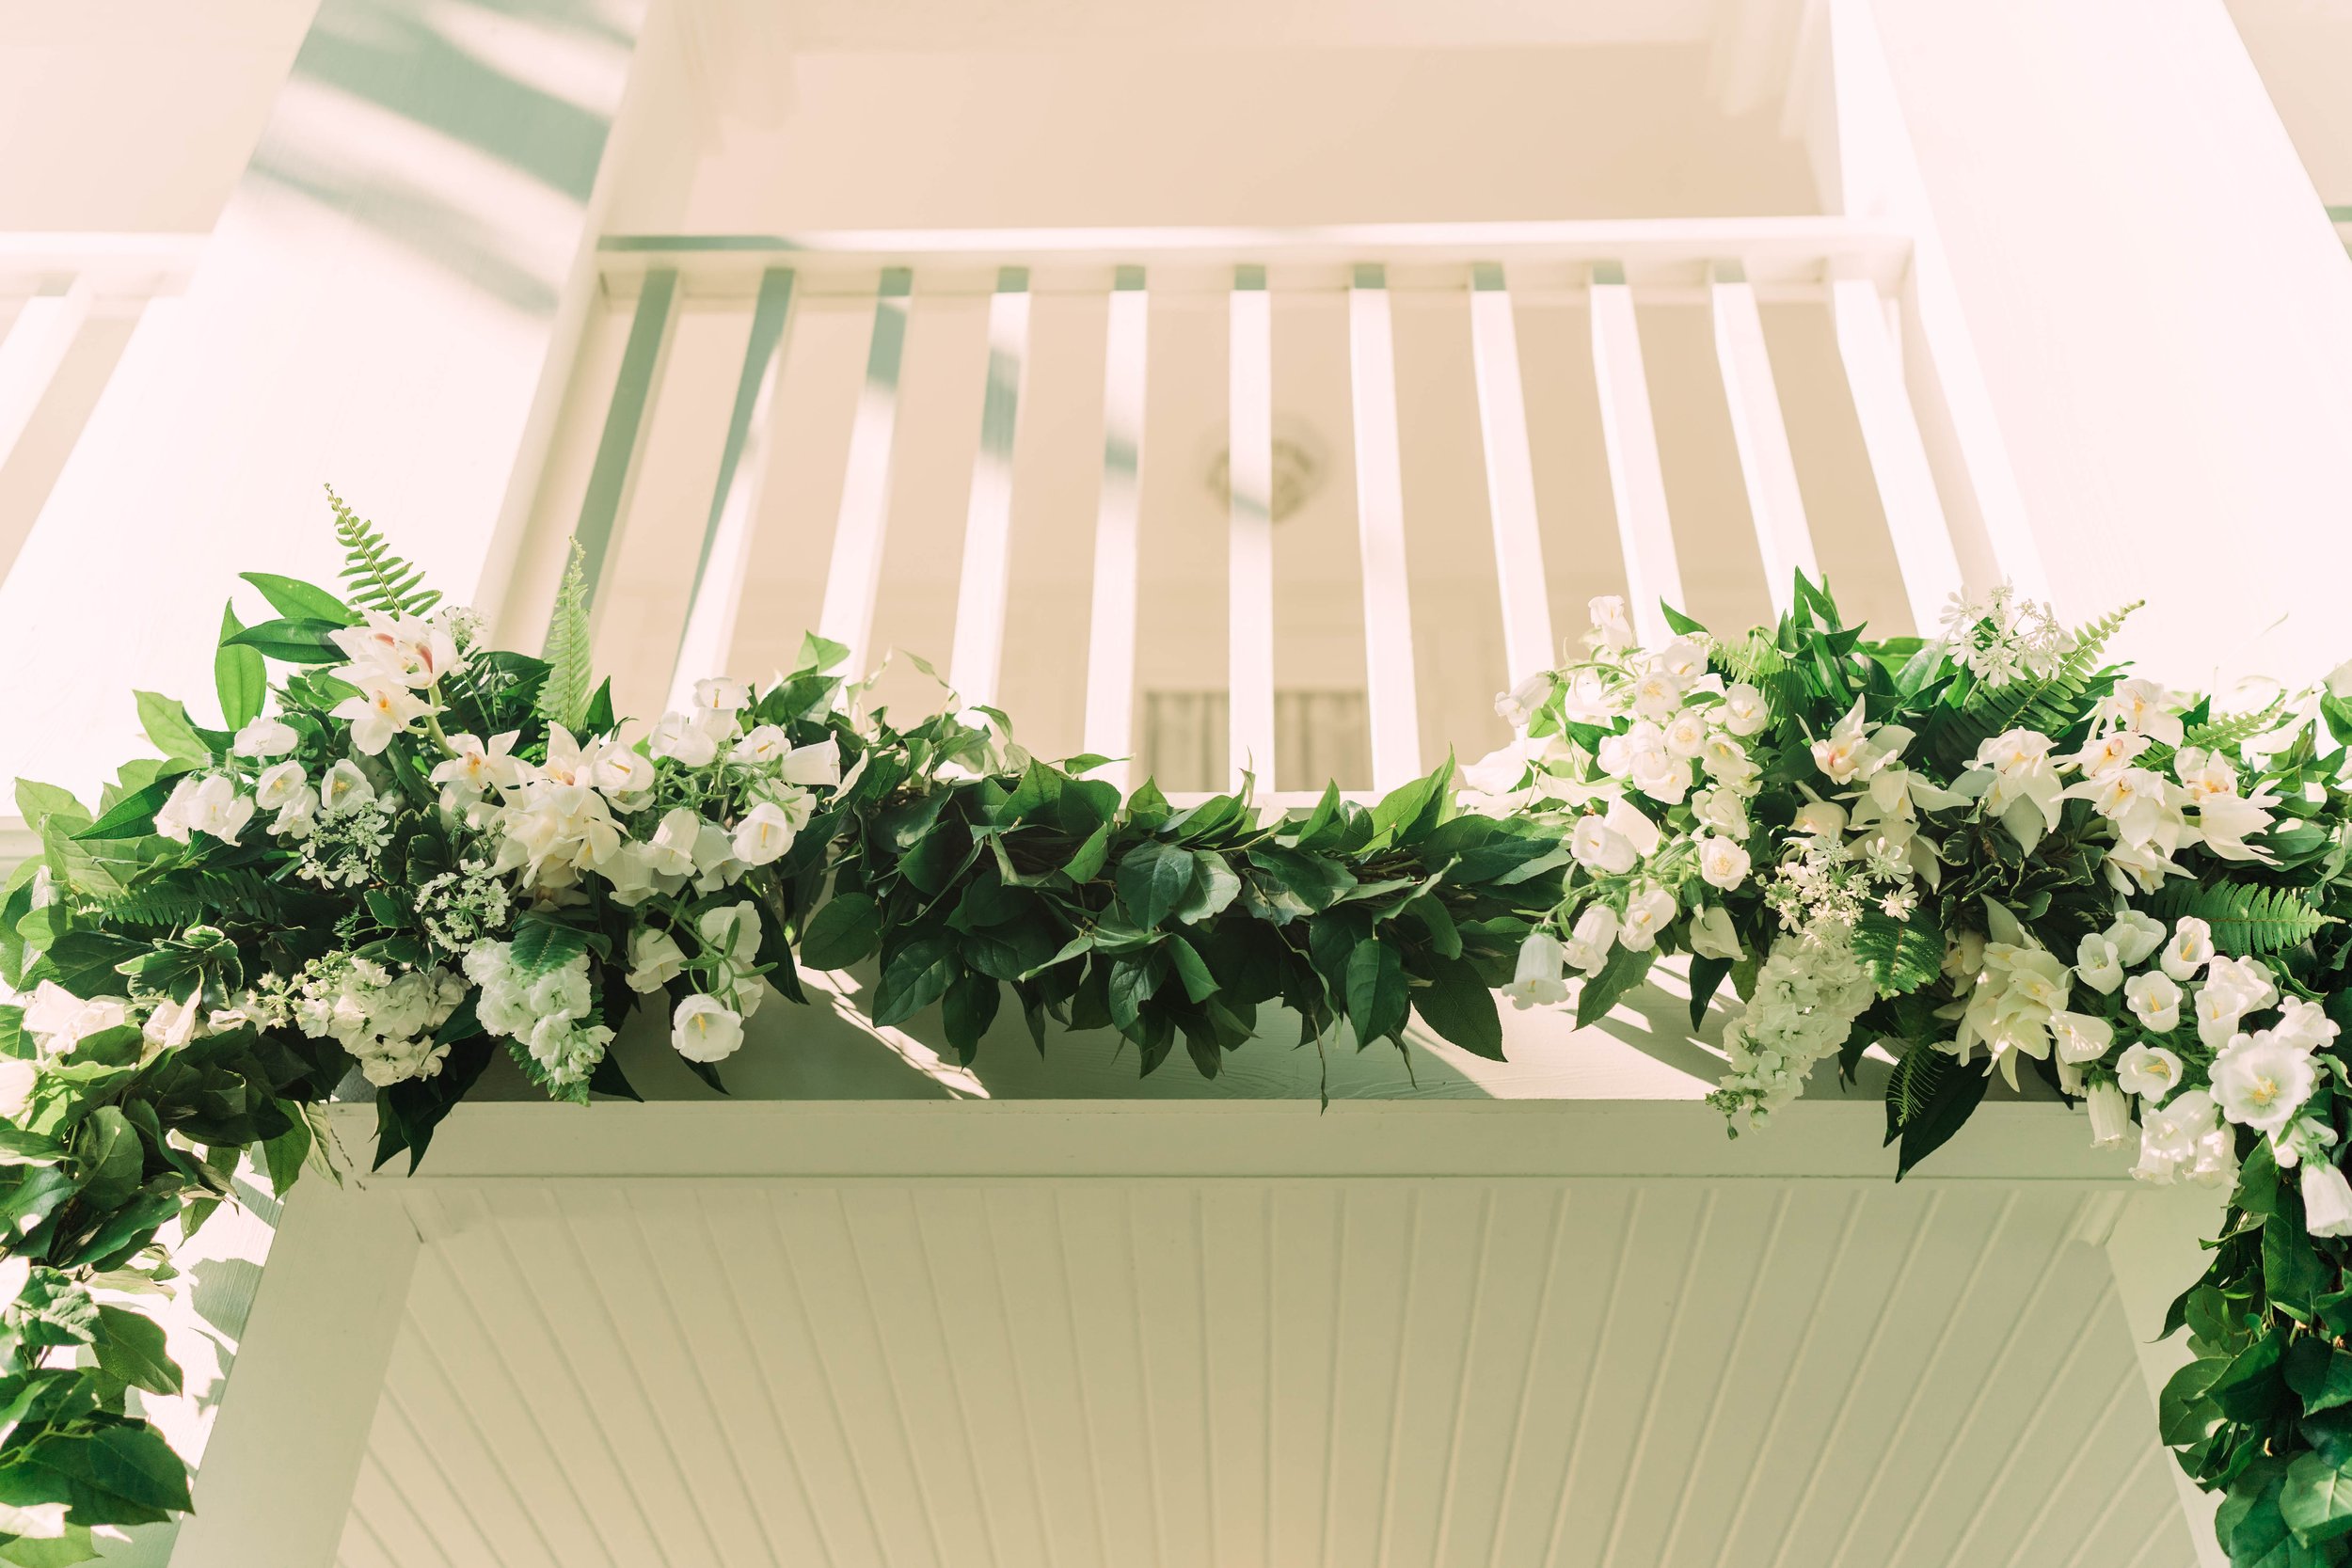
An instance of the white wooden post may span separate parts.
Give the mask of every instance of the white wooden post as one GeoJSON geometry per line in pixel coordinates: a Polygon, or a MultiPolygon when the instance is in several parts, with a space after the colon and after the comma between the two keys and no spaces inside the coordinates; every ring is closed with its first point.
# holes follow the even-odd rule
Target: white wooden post
{"type": "Polygon", "coordinates": [[[1514,309],[1502,267],[1494,263],[1474,264],[1470,306],[1473,357],[1504,641],[1507,676],[1513,686],[1557,661],[1549,612],[1514,309]]]}
{"type": "Polygon", "coordinates": [[[1963,587],[1959,562],[1876,285],[1867,279],[1842,277],[1830,285],[1836,333],[1868,461],[1875,479],[1916,633],[1931,637],[1939,630],[1948,598],[1963,587]]]}
{"type": "Polygon", "coordinates": [[[869,644],[883,555],[900,369],[912,277],[906,268],[883,270],[878,292],[868,358],[850,436],[841,499],[819,619],[819,634],[849,647],[845,667],[853,676],[864,673],[873,656],[869,644]]]}
{"type": "Polygon", "coordinates": [[[1027,269],[1001,268],[989,316],[989,347],[980,438],[975,463],[966,524],[949,674],[950,684],[967,705],[994,705],[998,700],[1009,565],[1013,450],[1026,366],[1030,310],[1027,269]]]}
{"type": "Polygon", "coordinates": [[[1138,267],[1120,267],[1109,303],[1104,370],[1104,431],[1101,486],[1095,538],[1083,740],[1088,752],[1115,759],[1099,775],[1124,788],[1130,784],[1137,609],[1137,533],[1147,377],[1148,306],[1145,273],[1138,267]]]}
{"type": "Polygon", "coordinates": [[[1385,273],[1378,266],[1358,266],[1350,292],[1351,372],[1367,688],[1374,786],[1385,793],[1422,773],[1405,535],[1393,337],[1385,273]]]}
{"type": "Polygon", "coordinates": [[[1245,771],[1254,774],[1257,790],[1268,794],[1277,788],[1275,746],[1272,526],[1272,384],[1270,297],[1263,266],[1237,267],[1230,298],[1229,435],[1230,551],[1229,573],[1229,772],[1236,784],[1245,771]]]}
{"type": "MultiPolygon", "coordinates": [[[[2105,1243],[2127,1328],[2147,1385],[2150,1413],[2149,1442],[2158,1442],[2153,1412],[2167,1380],[2190,1359],[2185,1333],[2157,1339],[2171,1302],[2201,1275],[2207,1259],[2200,1243],[2217,1232],[2226,1205],[2224,1192],[2192,1186],[2144,1189],[2125,1196],[2105,1243]]],[[[2188,1533],[2195,1544],[2201,1568],[2227,1568],[2227,1560],[2215,1539],[2213,1522],[2220,1496],[2201,1491],[2168,1455],[2164,1466],[2177,1487],[2188,1533]]]]}
{"type": "Polygon", "coordinates": [[[1785,612],[1792,602],[1795,572],[1819,581],[1820,576],[1754,290],[1737,264],[1716,263],[1710,290],[1718,359],[1752,519],[1774,610],[1785,612]]]}
{"type": "Polygon", "coordinates": [[[332,1568],[420,1249],[420,1237],[393,1186],[347,1178],[341,1187],[314,1173],[292,1190],[193,1490],[196,1512],[183,1526],[171,1560],[176,1568],[332,1568]]]}
{"type": "Polygon", "coordinates": [[[1621,264],[1602,261],[1594,267],[1590,297],[1592,344],[1604,442],[1634,626],[1643,643],[1661,647],[1674,637],[1662,614],[1661,600],[1683,609],[1683,596],[1633,304],[1621,264]]]}

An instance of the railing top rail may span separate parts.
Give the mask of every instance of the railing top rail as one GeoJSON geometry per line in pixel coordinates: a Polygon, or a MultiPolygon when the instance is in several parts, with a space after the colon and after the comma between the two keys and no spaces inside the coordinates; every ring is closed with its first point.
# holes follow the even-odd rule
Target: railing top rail
{"type": "Polygon", "coordinates": [[[87,278],[97,292],[152,292],[184,285],[194,270],[208,236],[200,233],[159,232],[0,231],[0,292],[22,292],[14,287],[27,280],[87,278]]]}
{"type": "Polygon", "coordinates": [[[705,274],[787,264],[815,276],[930,263],[978,268],[1032,263],[1073,268],[1161,263],[1187,267],[1257,262],[1306,266],[1616,262],[1631,282],[1690,282],[1692,267],[1736,262],[1759,280],[1854,275],[1891,283],[1911,254],[1912,236],[1900,226],[1877,220],[1802,215],[1788,216],[1450,223],[1392,223],[1280,228],[1198,227],[975,229],[819,230],[790,234],[610,234],[598,242],[605,275],[623,278],[656,265],[705,274]]]}

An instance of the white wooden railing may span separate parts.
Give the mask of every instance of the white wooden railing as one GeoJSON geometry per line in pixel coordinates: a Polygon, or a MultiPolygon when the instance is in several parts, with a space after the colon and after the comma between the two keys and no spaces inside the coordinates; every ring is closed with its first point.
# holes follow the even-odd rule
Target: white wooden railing
{"type": "Polygon", "coordinates": [[[0,574],[12,561],[110,375],[128,332],[156,298],[183,292],[203,245],[202,236],[178,234],[0,232],[0,574]]]}
{"type": "MultiPolygon", "coordinates": [[[[1582,307],[1614,537],[1578,537],[1565,554],[1613,556],[1645,639],[1666,635],[1659,601],[1684,603],[1684,562],[1735,547],[1762,563],[1755,616],[1784,604],[1798,568],[1850,586],[1872,550],[1892,575],[1888,612],[1931,628],[1962,581],[2003,570],[1990,542],[1953,521],[1972,515],[1967,452],[1947,436],[1951,407],[1906,301],[1911,240],[1888,226],[1834,217],[1358,227],[1279,231],[1210,230],[899,231],[766,236],[612,236],[601,247],[603,283],[621,353],[574,393],[574,418],[601,421],[586,480],[542,518],[579,537],[599,587],[625,532],[657,530],[668,553],[695,556],[691,586],[665,621],[677,685],[729,664],[749,614],[746,597],[797,323],[813,303],[866,302],[866,357],[841,445],[829,539],[815,541],[806,570],[824,561],[816,627],[870,662],[897,478],[941,457],[911,447],[900,421],[907,345],[929,298],[985,295],[987,349],[977,449],[968,444],[953,619],[926,648],[967,703],[998,702],[1007,649],[1031,632],[1007,621],[1018,517],[1013,449],[1033,393],[1032,302],[1047,295],[1088,295],[1104,313],[1099,400],[1103,419],[1089,594],[1063,608],[1086,618],[1083,670],[1060,668],[1084,689],[1082,749],[1120,758],[1136,752],[1137,604],[1144,511],[1153,308],[1162,296],[1223,296],[1228,337],[1225,689],[1233,772],[1248,758],[1262,789],[1283,795],[1319,781],[1273,777],[1277,594],[1270,500],[1278,379],[1271,347],[1273,303],[1292,294],[1343,295],[1371,787],[1383,790],[1430,766],[1429,695],[1417,688],[1403,445],[1393,309],[1400,296],[1456,295],[1464,307],[1485,492],[1436,498],[1454,517],[1483,510],[1493,558],[1500,681],[1551,664],[1565,635],[1547,589],[1564,564],[1539,519],[1537,458],[1561,434],[1530,418],[1537,373],[1520,357],[1529,303],[1582,307]],[[1672,306],[1706,311],[1745,519],[1674,513],[1659,428],[1678,411],[1655,395],[1644,320],[1672,306]],[[1792,398],[1767,342],[1766,311],[1800,304],[1824,316],[1859,472],[1881,531],[1874,539],[1817,536],[1790,434],[1792,398]],[[682,315],[714,311],[737,317],[744,349],[728,397],[704,400],[727,411],[715,473],[702,493],[638,493],[636,470],[658,408],[715,370],[681,371],[667,353],[682,315]]],[[[1473,735],[1486,714],[1442,715],[1473,735]]]]}

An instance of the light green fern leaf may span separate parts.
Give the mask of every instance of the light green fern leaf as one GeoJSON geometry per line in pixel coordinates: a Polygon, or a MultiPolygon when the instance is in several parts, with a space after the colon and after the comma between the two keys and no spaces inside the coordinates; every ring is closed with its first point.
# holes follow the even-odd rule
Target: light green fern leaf
{"type": "Polygon", "coordinates": [[[439,592],[422,587],[423,572],[391,552],[384,536],[351,509],[329,485],[326,491],[333,512],[336,535],[345,553],[345,564],[341,571],[349,602],[356,608],[397,615],[425,615],[441,601],[439,592]]]}
{"type": "Polygon", "coordinates": [[[1926,1109],[1942,1079],[1957,1066],[1956,1058],[1939,1048],[1936,1042],[1925,1040],[1915,1043],[1897,1063],[1890,1075],[1885,1093],[1895,1125],[1904,1127],[1926,1109]]]}
{"type": "Polygon", "coordinates": [[[551,722],[575,731],[582,726],[590,698],[590,632],[582,550],[575,540],[551,618],[545,656],[550,669],[538,695],[537,711],[551,722]]]}
{"type": "Polygon", "coordinates": [[[2235,958],[2275,953],[2307,940],[2332,922],[2295,889],[2224,882],[2201,887],[2175,881],[2153,900],[2153,912],[2169,921],[2190,916],[2207,923],[2216,947],[2235,958]]]}

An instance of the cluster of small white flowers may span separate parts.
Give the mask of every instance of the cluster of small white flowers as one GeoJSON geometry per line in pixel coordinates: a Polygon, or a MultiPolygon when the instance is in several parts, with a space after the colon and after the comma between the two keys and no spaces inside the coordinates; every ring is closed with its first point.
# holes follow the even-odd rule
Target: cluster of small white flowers
{"type": "Polygon", "coordinates": [[[333,676],[358,689],[331,711],[350,725],[353,745],[368,755],[382,753],[393,736],[440,710],[434,695],[440,680],[465,668],[453,631],[466,624],[452,616],[428,620],[368,610],[362,626],[337,629],[331,636],[350,662],[334,669],[333,676]]]}
{"type": "Polygon", "coordinates": [[[2074,648],[2074,639],[2057,620],[2048,603],[2018,597],[2010,584],[1996,585],[1981,602],[1954,593],[1944,613],[1944,641],[1953,657],[1966,666],[1980,683],[1994,689],[2023,677],[2045,678],[2054,672],[2059,659],[2074,648]]]}
{"type": "Polygon", "coordinates": [[[1730,1068],[1708,1101],[1739,1125],[1763,1125],[1772,1112],[1797,1097],[1814,1066],[1839,1051],[1875,993],[1869,974],[1833,927],[1823,933],[1785,935],[1775,941],[1758,972],[1753,995],[1724,1034],[1730,1068]]]}
{"type": "Polygon", "coordinates": [[[450,1049],[431,1037],[464,998],[466,987],[459,975],[443,968],[412,969],[395,975],[379,962],[341,954],[310,962],[289,987],[284,1003],[294,1022],[311,1037],[331,1037],[355,1058],[369,1082],[380,1087],[438,1073],[450,1049]]]}
{"type": "Polygon", "coordinates": [[[565,1089],[586,1084],[613,1037],[609,1026],[590,1022],[595,1009],[587,955],[581,953],[564,965],[532,975],[515,964],[510,942],[487,941],[473,947],[464,958],[464,972],[480,989],[476,1015],[487,1034],[520,1040],[550,1086],[565,1089]]]}
{"type": "Polygon", "coordinates": [[[428,937],[443,950],[457,954],[504,929],[514,911],[514,896],[506,879],[478,860],[428,879],[415,891],[418,916],[428,937]]]}
{"type": "Polygon", "coordinates": [[[303,855],[296,873],[326,887],[357,887],[380,879],[382,854],[392,836],[392,811],[370,790],[366,795],[351,795],[332,812],[321,808],[306,832],[299,836],[303,855]]]}

